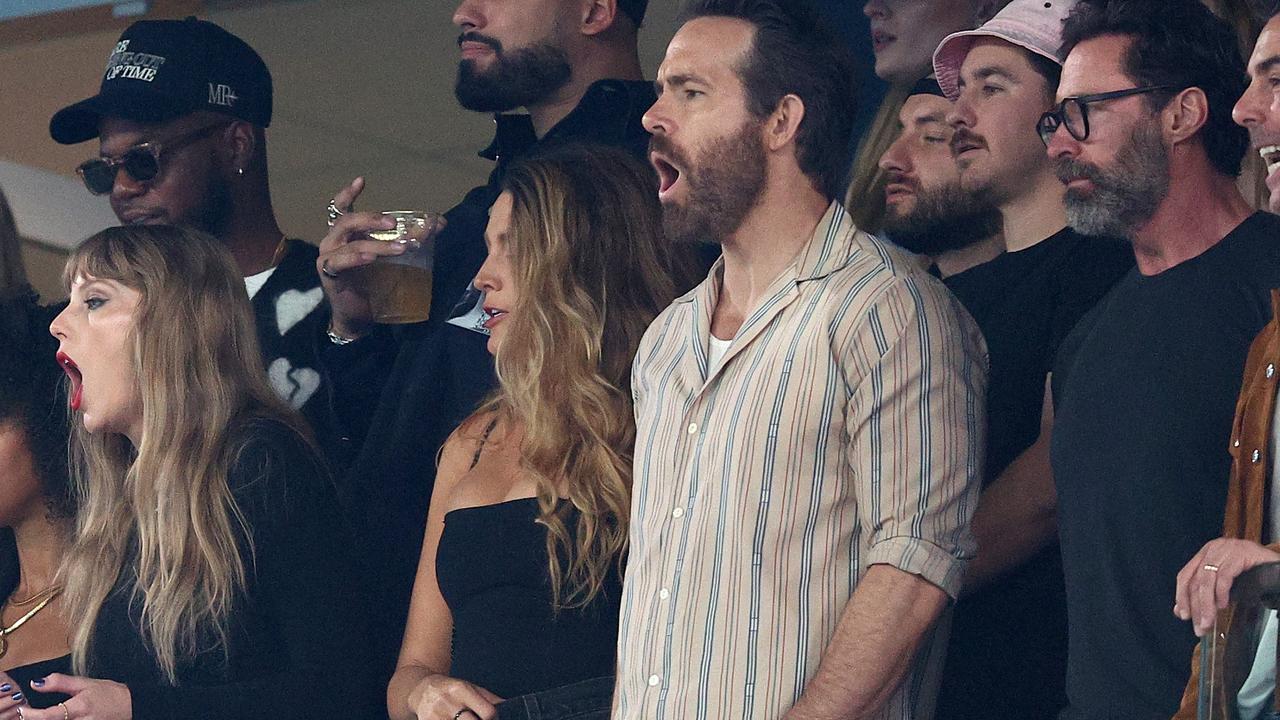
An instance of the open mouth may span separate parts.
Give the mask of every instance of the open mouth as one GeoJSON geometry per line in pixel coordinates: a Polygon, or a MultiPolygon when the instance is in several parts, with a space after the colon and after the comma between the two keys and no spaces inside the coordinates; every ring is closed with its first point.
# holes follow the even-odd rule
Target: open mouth
{"type": "Polygon", "coordinates": [[[70,406],[73,411],[78,411],[82,405],[83,379],[82,374],[78,367],[70,357],[63,352],[59,351],[56,356],[56,360],[67,375],[71,383],[70,402],[70,406]]]}
{"type": "Polygon", "coordinates": [[[1258,152],[1266,165],[1268,174],[1274,172],[1280,165],[1280,145],[1269,145],[1259,149],[1258,152]]]}
{"type": "Polygon", "coordinates": [[[651,163],[657,172],[659,179],[659,198],[667,195],[680,179],[681,175],[681,170],[658,154],[655,153],[650,155],[651,163]]]}
{"type": "Polygon", "coordinates": [[[483,311],[487,317],[483,325],[487,329],[492,330],[494,326],[503,320],[508,315],[508,311],[497,308],[489,307],[484,307],[483,311]]]}
{"type": "Polygon", "coordinates": [[[896,40],[896,37],[882,30],[876,30],[871,33],[873,52],[879,53],[890,44],[896,40]]]}

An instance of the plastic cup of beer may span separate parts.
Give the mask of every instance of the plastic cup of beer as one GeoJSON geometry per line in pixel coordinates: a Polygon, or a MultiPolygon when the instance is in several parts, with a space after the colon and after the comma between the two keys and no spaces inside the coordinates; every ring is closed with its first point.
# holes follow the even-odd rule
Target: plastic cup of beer
{"type": "Polygon", "coordinates": [[[364,282],[375,322],[385,324],[406,324],[427,321],[430,312],[433,282],[432,269],[435,235],[444,225],[442,216],[432,212],[400,210],[384,212],[384,216],[395,220],[396,225],[393,229],[372,231],[367,234],[373,240],[402,243],[406,251],[400,255],[379,257],[376,261],[362,269],[364,282]]]}

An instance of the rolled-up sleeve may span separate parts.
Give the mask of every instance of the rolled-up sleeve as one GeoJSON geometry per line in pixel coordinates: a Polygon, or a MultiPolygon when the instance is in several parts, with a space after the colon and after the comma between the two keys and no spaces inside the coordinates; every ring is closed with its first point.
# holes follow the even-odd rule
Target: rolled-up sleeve
{"type": "Polygon", "coordinates": [[[856,554],[862,569],[884,563],[923,578],[956,598],[962,583],[965,566],[976,550],[969,525],[979,497],[985,442],[986,347],[973,321],[943,287],[930,279],[909,277],[888,288],[855,327],[845,357],[845,376],[856,380],[846,407],[847,459],[854,471],[858,519],[866,530],[865,553],[856,554]]]}

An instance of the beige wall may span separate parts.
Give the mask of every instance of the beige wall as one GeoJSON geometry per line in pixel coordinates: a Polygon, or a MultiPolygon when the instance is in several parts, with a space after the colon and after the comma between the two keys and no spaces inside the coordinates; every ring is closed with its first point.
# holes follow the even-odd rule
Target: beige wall
{"type": "Polygon", "coordinates": [[[22,244],[23,257],[28,279],[31,284],[47,303],[64,297],[60,280],[62,268],[66,255],[63,251],[52,249],[46,246],[24,240],[22,244]]]}
{"type": "MultiPolygon", "coordinates": [[[[263,55],[276,80],[275,117],[269,132],[272,197],[285,232],[317,242],[326,230],[324,207],[331,194],[359,173],[368,177],[368,189],[359,206],[370,209],[411,207],[443,211],[461,199],[467,189],[483,182],[491,165],[475,155],[492,137],[492,118],[460,109],[453,98],[452,87],[457,65],[456,29],[450,19],[459,0],[305,0],[262,2],[207,3],[208,17],[247,40],[263,55]]],[[[119,30],[114,28],[58,38],[32,37],[29,41],[0,45],[0,68],[0,159],[73,177],[75,165],[98,150],[93,141],[68,148],[51,142],[46,128],[53,111],[95,92],[102,66],[119,30]]],[[[652,3],[641,43],[645,68],[652,74],[674,29],[677,2],[664,0],[652,3]]],[[[34,251],[42,276],[49,259],[34,251]]]]}

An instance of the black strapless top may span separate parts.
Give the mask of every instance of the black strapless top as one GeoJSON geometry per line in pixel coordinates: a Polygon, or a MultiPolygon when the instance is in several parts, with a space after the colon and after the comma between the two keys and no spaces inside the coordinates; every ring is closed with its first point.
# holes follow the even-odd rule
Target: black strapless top
{"type": "MultiPolygon", "coordinates": [[[[453,617],[453,634],[451,676],[469,681],[506,699],[614,674],[621,582],[614,565],[601,591],[587,607],[553,612],[548,574],[545,527],[534,522],[539,514],[536,498],[527,498],[491,505],[458,509],[447,514],[437,554],[436,570],[439,587],[453,617]]],[[[578,518],[578,511],[570,506],[564,519],[572,533],[578,518]]]]}
{"type": "Polygon", "coordinates": [[[70,697],[60,693],[44,693],[32,687],[31,681],[43,678],[54,673],[71,674],[71,660],[69,655],[59,657],[12,668],[5,671],[19,687],[31,707],[38,709],[50,708],[70,697]]]}

